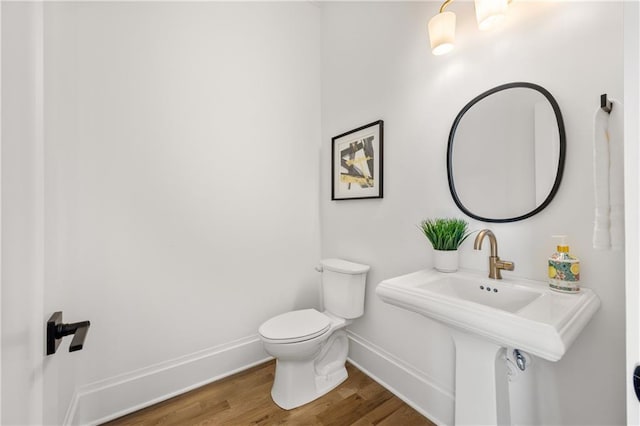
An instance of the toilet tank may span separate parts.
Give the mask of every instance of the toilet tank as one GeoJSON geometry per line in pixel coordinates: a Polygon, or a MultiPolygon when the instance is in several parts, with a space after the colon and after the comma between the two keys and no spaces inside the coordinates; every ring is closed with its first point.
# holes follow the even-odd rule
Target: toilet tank
{"type": "Polygon", "coordinates": [[[322,286],[324,305],[324,309],[337,316],[342,318],[349,319],[357,318],[363,315],[364,309],[366,275],[370,267],[366,265],[355,263],[340,259],[325,259],[321,261],[322,269],[322,286]]]}

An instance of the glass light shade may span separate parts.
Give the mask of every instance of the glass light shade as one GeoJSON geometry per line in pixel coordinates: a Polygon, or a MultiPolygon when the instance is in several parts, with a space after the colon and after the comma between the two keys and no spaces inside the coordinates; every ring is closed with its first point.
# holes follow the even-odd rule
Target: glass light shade
{"type": "Polygon", "coordinates": [[[508,4],[508,0],[475,0],[475,6],[477,22],[480,30],[487,30],[491,28],[496,24],[505,18],[508,4]]]}
{"type": "Polygon", "coordinates": [[[455,31],[456,17],[453,12],[445,11],[432,17],[428,24],[429,36],[433,55],[442,55],[452,50],[455,42],[455,31]]]}

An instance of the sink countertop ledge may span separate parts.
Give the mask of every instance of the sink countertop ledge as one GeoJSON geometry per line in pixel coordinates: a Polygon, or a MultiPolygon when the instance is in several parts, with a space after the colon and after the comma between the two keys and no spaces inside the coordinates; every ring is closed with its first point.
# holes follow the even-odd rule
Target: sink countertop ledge
{"type": "Polygon", "coordinates": [[[600,299],[591,289],[582,287],[579,294],[565,294],[551,290],[546,283],[532,280],[517,278],[489,279],[479,272],[464,270],[452,273],[443,273],[430,269],[426,269],[382,281],[376,288],[377,295],[385,302],[423,315],[462,331],[483,337],[499,345],[517,348],[550,361],[559,361],[600,306],[600,299]]]}

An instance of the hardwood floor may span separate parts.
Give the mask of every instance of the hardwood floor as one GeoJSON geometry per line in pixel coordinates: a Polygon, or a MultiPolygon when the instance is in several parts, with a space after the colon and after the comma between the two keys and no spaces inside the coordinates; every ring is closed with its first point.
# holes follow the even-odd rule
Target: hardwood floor
{"type": "Polygon", "coordinates": [[[280,408],[271,401],[270,392],[275,369],[275,361],[271,361],[235,375],[197,389],[107,423],[110,426],[157,425],[272,425],[279,424],[300,425],[345,426],[349,425],[360,426],[376,425],[383,426],[408,426],[435,425],[430,421],[421,415],[363,373],[351,365],[347,364],[349,378],[337,388],[317,400],[296,409],[288,411],[280,408]]]}

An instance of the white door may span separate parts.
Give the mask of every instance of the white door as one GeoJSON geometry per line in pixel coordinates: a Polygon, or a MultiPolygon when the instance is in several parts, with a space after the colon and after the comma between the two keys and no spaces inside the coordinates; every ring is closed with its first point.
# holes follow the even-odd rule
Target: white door
{"type": "Polygon", "coordinates": [[[43,373],[47,362],[44,352],[44,333],[43,236],[42,97],[42,3],[30,2],[1,2],[0,7],[0,29],[2,45],[1,87],[2,99],[1,114],[0,165],[2,190],[0,215],[2,225],[0,229],[1,243],[1,345],[0,372],[1,424],[26,424],[37,425],[45,423],[43,416],[43,373]]]}

